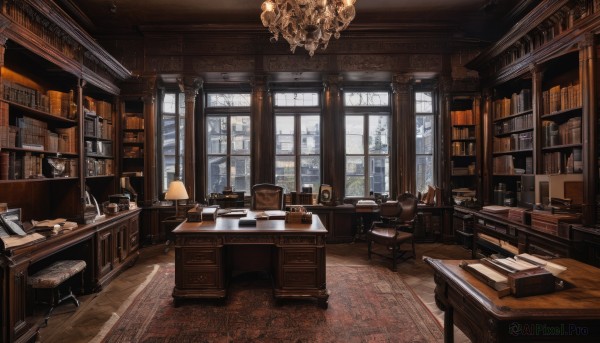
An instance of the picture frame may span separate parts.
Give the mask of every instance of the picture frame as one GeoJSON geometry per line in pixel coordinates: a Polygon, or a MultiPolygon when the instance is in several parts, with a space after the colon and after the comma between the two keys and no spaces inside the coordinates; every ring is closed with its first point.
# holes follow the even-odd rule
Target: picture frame
{"type": "Polygon", "coordinates": [[[328,205],[332,203],[333,197],[333,189],[331,185],[325,184],[321,184],[320,188],[319,186],[318,203],[321,204],[328,205]]]}

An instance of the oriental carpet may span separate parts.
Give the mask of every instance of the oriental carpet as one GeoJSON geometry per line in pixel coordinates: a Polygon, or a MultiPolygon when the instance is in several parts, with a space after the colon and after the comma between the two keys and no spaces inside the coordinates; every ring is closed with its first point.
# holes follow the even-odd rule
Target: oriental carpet
{"type": "Polygon", "coordinates": [[[272,295],[271,280],[264,277],[237,276],[229,285],[227,301],[222,302],[199,300],[181,301],[181,305],[175,309],[171,295],[174,284],[174,264],[161,264],[157,272],[104,337],[103,342],[442,342],[443,334],[440,324],[397,273],[392,272],[384,266],[349,265],[341,266],[327,266],[327,286],[331,294],[327,311],[318,307],[316,301],[306,300],[283,300],[277,303],[272,295]]]}

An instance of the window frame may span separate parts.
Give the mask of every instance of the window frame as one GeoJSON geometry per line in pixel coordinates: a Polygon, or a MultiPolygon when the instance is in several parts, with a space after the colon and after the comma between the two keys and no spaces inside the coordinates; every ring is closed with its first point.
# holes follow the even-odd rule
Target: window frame
{"type": "MultiPolygon", "coordinates": [[[[274,123],[273,128],[274,152],[274,172],[275,182],[277,185],[277,158],[280,156],[294,156],[295,163],[294,168],[295,190],[287,189],[291,192],[301,192],[302,187],[301,176],[301,161],[302,157],[311,156],[319,156],[319,184],[321,184],[323,179],[323,129],[322,100],[322,93],[320,90],[304,89],[300,90],[294,89],[283,89],[273,92],[273,119],[274,123]],[[301,118],[304,116],[319,116],[319,154],[301,154],[301,118]],[[276,118],[279,116],[290,116],[294,118],[294,154],[277,154],[277,127],[276,118]],[[317,93],[317,104],[314,106],[278,106],[275,99],[277,93],[283,94],[288,93],[317,93]]],[[[318,190],[313,188],[313,193],[318,190]]]]}
{"type": "Polygon", "coordinates": [[[185,93],[174,89],[166,89],[161,94],[161,100],[159,105],[158,128],[158,140],[160,148],[158,156],[158,162],[161,167],[158,169],[159,179],[159,188],[163,194],[166,192],[171,181],[178,178],[185,181],[184,169],[183,165],[185,157],[185,145],[183,141],[185,138],[185,93]],[[175,170],[173,175],[173,179],[169,179],[169,175],[166,174],[165,161],[165,155],[164,151],[165,143],[164,137],[165,133],[164,117],[173,117],[175,123],[175,127],[179,127],[179,130],[175,130],[175,170]],[[168,94],[175,94],[175,113],[168,113],[164,111],[164,103],[165,99],[168,94]]]}
{"type": "Polygon", "coordinates": [[[203,94],[204,98],[204,108],[205,112],[204,123],[205,129],[203,133],[204,137],[206,160],[204,184],[208,195],[213,192],[209,179],[211,174],[209,170],[210,166],[210,160],[212,157],[223,156],[226,158],[226,182],[225,186],[233,187],[232,182],[232,157],[241,156],[246,157],[250,160],[246,175],[249,181],[248,185],[249,189],[245,190],[241,190],[233,189],[233,191],[243,191],[247,194],[250,194],[251,187],[253,158],[252,151],[252,131],[253,125],[251,109],[252,107],[252,93],[249,91],[245,92],[235,91],[227,91],[211,90],[203,94]],[[213,154],[209,153],[209,141],[208,128],[209,130],[208,120],[212,117],[225,117],[227,124],[227,145],[225,154],[213,154]],[[249,120],[249,142],[248,154],[231,154],[232,144],[232,117],[247,117],[249,120]],[[222,106],[208,107],[208,97],[212,94],[247,94],[251,103],[247,106],[222,106]]]}
{"type": "Polygon", "coordinates": [[[356,195],[348,195],[346,181],[347,176],[346,165],[348,156],[362,156],[365,168],[363,177],[364,183],[363,195],[358,197],[364,197],[369,196],[371,192],[371,183],[370,158],[380,156],[387,157],[388,174],[387,177],[387,192],[382,194],[390,195],[392,191],[391,186],[392,165],[391,161],[392,155],[392,137],[394,128],[392,126],[392,91],[379,88],[372,89],[358,88],[356,89],[344,89],[342,98],[343,120],[344,168],[344,197],[357,197],[356,195]],[[388,146],[387,154],[375,154],[369,152],[369,116],[387,116],[389,127],[387,136],[388,146]],[[346,118],[349,116],[363,116],[363,154],[348,154],[346,150],[346,118]],[[388,106],[370,106],[366,105],[358,106],[354,106],[346,105],[346,93],[386,93],[388,106]]]}
{"type": "Polygon", "coordinates": [[[433,167],[431,185],[437,185],[439,180],[439,166],[438,157],[441,152],[439,148],[437,148],[438,144],[439,116],[439,110],[437,104],[437,95],[433,87],[421,87],[413,89],[412,97],[414,105],[413,109],[413,113],[415,117],[415,148],[414,152],[415,160],[415,170],[414,168],[415,178],[414,183],[416,192],[422,192],[427,189],[419,189],[418,180],[418,175],[417,171],[418,165],[417,161],[420,156],[431,156],[432,164],[433,167]],[[417,119],[419,116],[430,117],[433,127],[431,131],[432,139],[431,143],[432,145],[432,149],[431,153],[417,153],[418,146],[417,141],[418,141],[416,129],[417,129],[417,119]],[[417,112],[418,108],[417,101],[417,93],[431,93],[431,112],[417,112]]]}

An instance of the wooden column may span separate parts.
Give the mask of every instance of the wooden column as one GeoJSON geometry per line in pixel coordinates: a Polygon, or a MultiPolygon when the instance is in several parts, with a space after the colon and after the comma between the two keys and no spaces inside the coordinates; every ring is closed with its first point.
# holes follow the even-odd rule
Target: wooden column
{"type": "Polygon", "coordinates": [[[273,146],[274,120],[272,110],[272,98],[266,84],[267,76],[263,74],[256,74],[252,86],[251,130],[252,150],[252,166],[251,185],[259,183],[275,183],[274,174],[275,169],[274,158],[274,144],[273,146]]]}
{"type": "Polygon", "coordinates": [[[144,166],[145,199],[144,200],[147,204],[151,204],[159,200],[158,191],[158,177],[156,159],[157,144],[156,113],[156,76],[148,76],[144,78],[144,91],[143,96],[144,104],[145,146],[144,157],[145,161],[144,166]]]}
{"type": "Polygon", "coordinates": [[[196,98],[195,117],[196,115],[195,126],[195,150],[194,161],[198,167],[195,168],[196,190],[196,200],[203,203],[208,193],[206,186],[207,165],[206,150],[206,135],[205,98],[204,93],[203,82],[201,82],[196,98]]]}
{"type": "Polygon", "coordinates": [[[595,65],[596,57],[594,39],[593,33],[586,33],[579,45],[579,73],[582,102],[582,142],[584,190],[583,193],[583,223],[587,225],[593,225],[596,221],[597,213],[595,212],[596,206],[596,194],[598,182],[598,177],[597,132],[597,126],[598,120],[597,116],[596,83],[596,70],[595,65]]]}
{"type": "Polygon", "coordinates": [[[198,91],[201,86],[201,80],[196,77],[186,77],[183,78],[183,89],[185,97],[185,123],[184,128],[185,132],[184,143],[184,182],[190,201],[194,202],[196,199],[196,182],[195,157],[196,153],[195,146],[195,104],[198,91]]]}
{"type": "Polygon", "coordinates": [[[86,81],[82,79],[78,79],[77,86],[75,93],[77,108],[77,116],[79,125],[77,127],[77,143],[79,155],[79,186],[80,190],[79,209],[77,212],[78,216],[77,222],[84,223],[85,202],[86,180],[87,170],[85,154],[85,143],[83,139],[84,135],[84,114],[83,93],[83,89],[86,85],[86,81]]]}
{"type": "Polygon", "coordinates": [[[482,104],[482,111],[483,111],[481,119],[482,139],[482,148],[480,152],[476,152],[481,155],[481,170],[483,182],[482,185],[482,194],[477,194],[482,200],[482,205],[489,205],[493,188],[492,184],[493,180],[492,173],[493,175],[493,159],[492,155],[493,151],[492,146],[492,132],[493,134],[492,125],[492,97],[490,93],[490,89],[486,89],[483,95],[482,104]]]}
{"type": "Polygon", "coordinates": [[[331,185],[333,189],[332,199],[337,202],[341,203],[345,194],[345,172],[344,117],[341,85],[343,80],[342,76],[337,74],[327,75],[325,82],[325,89],[323,93],[322,136],[322,183],[331,185]]]}
{"type": "Polygon", "coordinates": [[[394,91],[392,101],[392,124],[395,129],[391,132],[397,132],[397,136],[392,141],[397,147],[395,156],[390,156],[391,160],[397,160],[397,165],[395,170],[390,177],[395,179],[396,194],[401,194],[405,192],[415,193],[415,167],[416,163],[415,154],[415,127],[414,102],[411,96],[412,90],[411,77],[403,74],[397,74],[393,76],[393,87],[394,91]]]}
{"type": "Polygon", "coordinates": [[[438,164],[434,171],[436,173],[435,178],[437,185],[443,190],[443,202],[451,204],[452,192],[451,176],[452,172],[451,161],[451,146],[452,148],[451,133],[452,129],[451,116],[452,103],[453,99],[452,94],[453,79],[448,75],[442,77],[437,88],[438,92],[438,97],[439,111],[434,110],[434,117],[438,112],[436,124],[436,133],[434,136],[434,146],[439,148],[434,149],[434,165],[436,160],[438,164]]]}
{"type": "Polygon", "coordinates": [[[532,108],[534,116],[533,123],[533,132],[535,132],[534,137],[532,159],[534,161],[533,170],[533,174],[543,174],[543,169],[542,146],[542,127],[540,118],[542,113],[542,85],[543,73],[537,65],[530,65],[529,69],[532,77],[532,92],[533,96],[532,101],[532,108]]]}

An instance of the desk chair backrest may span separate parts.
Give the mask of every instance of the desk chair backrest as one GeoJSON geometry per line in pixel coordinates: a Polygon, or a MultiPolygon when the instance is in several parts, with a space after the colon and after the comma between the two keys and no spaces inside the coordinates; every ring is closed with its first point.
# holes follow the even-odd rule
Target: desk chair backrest
{"type": "Polygon", "coordinates": [[[414,220],[417,213],[417,209],[418,199],[413,194],[409,193],[403,193],[398,197],[398,201],[402,210],[399,216],[399,223],[401,224],[403,223],[408,224],[409,222],[412,227],[412,221],[414,220]]]}
{"type": "Polygon", "coordinates": [[[252,210],[284,210],[284,199],[283,188],[279,186],[272,184],[257,184],[252,187],[251,193],[252,197],[252,210]]]}

